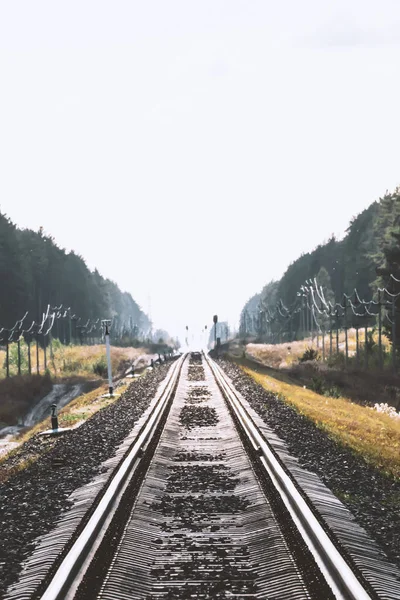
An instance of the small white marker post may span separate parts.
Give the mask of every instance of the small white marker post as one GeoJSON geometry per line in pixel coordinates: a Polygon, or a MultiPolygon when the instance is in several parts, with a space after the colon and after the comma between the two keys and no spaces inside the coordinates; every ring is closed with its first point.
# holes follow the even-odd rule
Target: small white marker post
{"type": "Polygon", "coordinates": [[[105,333],[106,351],[107,361],[108,375],[109,391],[109,395],[113,397],[113,384],[112,380],[111,359],[110,343],[109,334],[109,328],[111,321],[105,320],[103,320],[103,324],[105,327],[105,333]]]}

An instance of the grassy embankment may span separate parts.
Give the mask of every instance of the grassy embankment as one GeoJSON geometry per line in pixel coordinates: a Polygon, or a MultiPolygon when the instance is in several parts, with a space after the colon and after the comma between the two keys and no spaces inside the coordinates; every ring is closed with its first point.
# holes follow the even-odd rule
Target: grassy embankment
{"type": "MultiPolygon", "coordinates": [[[[24,375],[0,380],[0,414],[5,415],[9,420],[14,420],[17,413],[22,412],[24,415],[32,404],[34,398],[38,399],[50,391],[52,384],[52,379],[57,382],[69,382],[73,383],[89,381],[96,377],[96,388],[79,396],[60,409],[58,416],[60,427],[74,427],[85,421],[98,411],[115,401],[135,379],[121,379],[117,384],[115,389],[116,395],[112,398],[102,396],[108,392],[108,383],[99,377],[98,370],[104,375],[99,366],[103,365],[104,359],[104,346],[61,347],[61,356],[55,353],[54,360],[57,371],[57,377],[49,373],[42,375],[24,375]],[[1,393],[8,385],[9,389],[8,397],[1,393]]],[[[6,480],[15,473],[24,469],[37,459],[42,453],[47,451],[55,442],[55,438],[43,438],[43,443],[35,449],[34,454],[25,451],[22,445],[36,434],[51,428],[51,421],[48,417],[39,423],[15,436],[13,441],[18,443],[19,447],[6,450],[0,457],[0,482],[6,480]]],[[[112,347],[111,352],[113,371],[115,375],[122,375],[127,365],[140,355],[147,351],[141,349],[112,347]]]]}
{"type": "Polygon", "coordinates": [[[343,350],[344,342],[344,334],[339,339],[340,354],[336,354],[334,344],[332,356],[329,356],[329,341],[325,341],[325,361],[322,360],[321,337],[319,349],[316,345],[314,340],[313,349],[319,353],[316,361],[299,362],[306,349],[311,347],[311,340],[272,345],[266,344],[247,344],[245,353],[246,357],[256,362],[288,375],[293,379],[317,392],[324,392],[331,391],[333,396],[343,396],[361,404],[372,406],[376,403],[387,403],[400,411],[400,376],[392,374],[392,361],[389,342],[386,338],[382,336],[383,354],[383,371],[379,367],[378,336],[376,332],[368,332],[368,369],[365,369],[365,352],[364,337],[360,331],[359,342],[359,358],[357,362],[355,330],[349,330],[348,335],[349,357],[347,366],[343,350]]]}
{"type": "MultiPolygon", "coordinates": [[[[357,396],[357,401],[353,403],[345,393],[340,394],[338,386],[334,387],[334,397],[330,396],[332,389],[329,368],[320,367],[316,361],[312,364],[299,364],[298,360],[307,345],[307,342],[301,347],[288,349],[288,344],[256,348],[254,344],[249,345],[247,354],[266,365],[259,365],[248,359],[236,359],[244,371],[267,390],[280,395],[282,399],[311,420],[337,441],[363,457],[367,462],[390,476],[400,478],[400,419],[391,417],[387,414],[375,410],[362,404],[363,388],[366,393],[366,386],[370,387],[367,376],[364,389],[358,381],[354,389],[350,387],[349,391],[357,396]],[[318,378],[323,384],[319,394],[314,391],[303,381],[309,381],[313,372],[318,378]]],[[[351,373],[342,373],[341,383],[353,378],[351,373]]],[[[375,402],[382,403],[382,398],[376,397],[375,402]]],[[[379,379],[374,388],[379,387],[379,379]]],[[[365,373],[359,377],[366,377],[365,373]]]]}
{"type": "MultiPolygon", "coordinates": [[[[247,344],[246,349],[247,354],[251,355],[262,363],[274,368],[285,368],[298,362],[299,359],[307,348],[312,347],[317,351],[322,359],[323,353],[321,334],[318,339],[318,347],[316,336],[312,341],[310,337],[300,341],[296,341],[279,344],[247,344]]],[[[334,335],[332,341],[332,358],[329,357],[330,353],[330,342],[329,335],[325,335],[324,341],[325,357],[327,364],[333,366],[344,363],[345,341],[345,334],[342,330],[339,334],[339,348],[340,354],[336,356],[336,336],[334,335]]],[[[377,343],[378,345],[378,332],[369,329],[367,335],[367,341],[370,345],[369,358],[369,366],[375,369],[378,365],[377,343]]],[[[348,329],[348,338],[349,366],[356,366],[356,329],[348,329]]],[[[384,356],[384,362],[390,367],[390,343],[386,337],[382,335],[382,341],[384,356]]],[[[363,364],[364,359],[365,337],[364,329],[359,329],[359,342],[360,364],[363,364]]]]}
{"type": "MultiPolygon", "coordinates": [[[[0,455],[0,483],[4,482],[14,475],[30,466],[41,456],[45,453],[49,451],[56,441],[53,436],[41,438],[41,445],[36,447],[33,452],[25,450],[23,443],[27,441],[35,435],[51,428],[51,423],[50,416],[15,438],[19,445],[18,447],[10,449],[6,452],[0,455]]],[[[135,381],[135,378],[126,383],[127,380],[123,380],[118,383],[116,387],[115,396],[112,398],[102,396],[108,391],[108,385],[104,384],[96,389],[89,392],[78,397],[62,408],[59,413],[59,427],[72,427],[77,426],[85,421],[98,411],[116,401],[119,396],[126,390],[129,384],[135,381]]]]}
{"type": "MultiPolygon", "coordinates": [[[[107,373],[105,350],[103,345],[87,346],[64,346],[59,343],[53,343],[53,355],[48,352],[47,371],[44,370],[44,354],[42,349],[39,350],[39,366],[40,374],[36,374],[36,353],[31,350],[32,369],[33,375],[27,374],[28,368],[27,349],[25,344],[21,344],[22,364],[22,375],[17,377],[16,349],[13,345],[10,349],[10,378],[5,378],[4,364],[5,352],[0,352],[0,406],[0,426],[12,425],[17,424],[19,419],[23,417],[36,402],[50,391],[53,383],[90,383],[98,387],[102,385],[107,373]]],[[[127,348],[111,347],[111,358],[113,375],[121,375],[133,360],[147,351],[139,348],[127,348]]],[[[101,390],[94,390],[98,395],[101,390]]]]}

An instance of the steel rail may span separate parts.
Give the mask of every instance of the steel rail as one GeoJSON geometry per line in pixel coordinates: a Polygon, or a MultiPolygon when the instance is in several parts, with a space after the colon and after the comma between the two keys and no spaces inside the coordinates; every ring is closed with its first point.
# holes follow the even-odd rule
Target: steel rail
{"type": "Polygon", "coordinates": [[[121,489],[123,488],[131,473],[133,468],[142,455],[144,446],[154,433],[175,388],[186,354],[183,354],[174,365],[168,382],[160,398],[142,429],[128,454],[119,467],[104,495],[84,528],[59,566],[46,590],[41,597],[42,600],[64,600],[68,594],[68,590],[89,554],[94,543],[105,521],[115,506],[115,502],[121,489]]]}
{"type": "Polygon", "coordinates": [[[304,540],[312,553],[315,560],[336,597],[341,600],[371,600],[371,596],[363,586],[333,543],[300,493],[273,453],[268,443],[260,432],[246,408],[245,408],[236,391],[218,364],[207,355],[204,355],[219,385],[245,433],[259,456],[262,463],[283,501],[304,540]]]}

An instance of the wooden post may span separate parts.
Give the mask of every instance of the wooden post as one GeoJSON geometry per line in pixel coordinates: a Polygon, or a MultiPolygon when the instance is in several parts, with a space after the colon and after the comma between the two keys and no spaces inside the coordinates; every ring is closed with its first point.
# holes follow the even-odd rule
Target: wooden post
{"type": "Polygon", "coordinates": [[[30,345],[30,341],[27,341],[28,353],[28,367],[29,375],[31,375],[31,356],[30,345]]]}
{"type": "Polygon", "coordinates": [[[356,328],[356,353],[357,367],[359,367],[359,328],[357,323],[356,328]]]}
{"type": "Polygon", "coordinates": [[[21,373],[21,353],[20,342],[20,338],[19,336],[17,341],[18,357],[18,374],[20,377],[21,373]]]}
{"type": "Polygon", "coordinates": [[[39,351],[38,334],[36,337],[36,367],[37,373],[38,375],[40,371],[39,364],[39,351]]]}
{"type": "Polygon", "coordinates": [[[347,367],[348,361],[348,338],[347,317],[347,300],[348,299],[344,298],[344,320],[345,340],[345,363],[347,367]]]}
{"type": "Polygon", "coordinates": [[[338,309],[336,309],[336,352],[338,355],[339,351],[339,318],[338,309]]]}
{"type": "Polygon", "coordinates": [[[392,299],[392,334],[392,364],[393,374],[397,373],[396,372],[396,299],[394,296],[392,299]]]}
{"type": "Polygon", "coordinates": [[[314,335],[314,328],[313,330],[314,324],[313,320],[314,308],[312,304],[310,307],[310,325],[311,341],[311,345],[313,345],[314,335]]]}
{"type": "Polygon", "coordinates": [[[379,359],[379,367],[381,370],[383,366],[382,363],[382,327],[381,300],[381,295],[379,290],[378,293],[378,337],[379,359]]]}
{"type": "Polygon", "coordinates": [[[7,337],[6,344],[6,376],[7,378],[10,376],[9,369],[9,341],[7,337]]]}
{"type": "Polygon", "coordinates": [[[43,335],[43,339],[44,345],[43,343],[44,349],[44,369],[46,372],[47,368],[47,361],[46,344],[46,337],[47,336],[43,335]]]}

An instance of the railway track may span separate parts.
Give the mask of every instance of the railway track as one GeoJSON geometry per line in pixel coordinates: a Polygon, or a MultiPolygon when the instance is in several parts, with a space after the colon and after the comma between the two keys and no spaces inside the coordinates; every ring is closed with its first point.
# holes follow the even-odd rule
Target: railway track
{"type": "MultiPolygon", "coordinates": [[[[19,582],[7,592],[6,600],[28,598],[89,600],[95,598],[106,600],[134,599],[161,600],[203,598],[277,599],[281,600],[342,598],[356,600],[400,598],[400,585],[396,570],[378,560],[371,545],[364,564],[353,560],[320,517],[267,440],[265,433],[249,407],[217,364],[198,352],[181,357],[172,367],[163,388],[127,446],[120,464],[116,465],[109,482],[98,492],[94,506],[83,517],[72,537],[70,523],[77,521],[74,512],[39,547],[26,564],[19,582]],[[43,575],[45,556],[51,566],[43,575]]],[[[318,488],[318,496],[333,520],[342,518],[340,504],[318,488]]]]}

